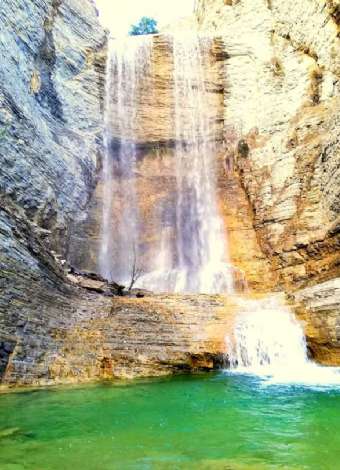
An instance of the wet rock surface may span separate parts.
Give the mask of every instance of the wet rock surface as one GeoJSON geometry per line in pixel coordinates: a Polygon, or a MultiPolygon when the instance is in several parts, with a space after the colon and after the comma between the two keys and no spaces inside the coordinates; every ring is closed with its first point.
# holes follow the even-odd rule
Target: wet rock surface
{"type": "Polygon", "coordinates": [[[291,298],[295,304],[295,308],[297,316],[302,322],[304,326],[307,339],[307,343],[314,359],[323,364],[330,365],[340,365],[340,277],[317,285],[300,290],[291,295],[291,298]]]}
{"type": "Polygon", "coordinates": [[[235,308],[232,300],[217,296],[188,296],[162,295],[140,298],[116,297],[112,298],[80,288],[73,288],[69,290],[68,298],[54,291],[54,307],[40,311],[39,318],[27,317],[22,333],[16,332],[16,344],[8,362],[2,381],[5,387],[15,385],[49,385],[59,383],[74,383],[116,378],[129,378],[141,376],[157,376],[177,373],[206,371],[219,367],[223,364],[225,351],[225,332],[230,326],[235,308]]]}

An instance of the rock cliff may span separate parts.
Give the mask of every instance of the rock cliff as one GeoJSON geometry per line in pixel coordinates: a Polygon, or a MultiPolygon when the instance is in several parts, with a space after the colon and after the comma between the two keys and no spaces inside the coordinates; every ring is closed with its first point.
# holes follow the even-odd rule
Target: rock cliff
{"type": "MultiPolygon", "coordinates": [[[[66,276],[58,258],[68,258],[81,267],[95,269],[102,188],[97,182],[101,163],[104,80],[106,37],[97,20],[95,8],[91,0],[3,0],[0,15],[0,377],[5,384],[45,384],[84,381],[115,376],[153,375],[192,370],[206,370],[219,365],[225,349],[224,336],[236,311],[233,299],[212,296],[153,296],[142,299],[114,299],[75,284],[66,276]],[[89,207],[89,217],[81,223],[89,207]]],[[[315,358],[324,364],[340,364],[339,239],[340,166],[339,160],[339,6],[335,1],[225,0],[198,0],[196,14],[201,33],[215,37],[209,79],[212,106],[218,107],[214,136],[219,145],[217,153],[219,201],[228,229],[231,261],[245,273],[253,291],[284,290],[305,326],[310,350],[315,358]]],[[[139,147],[139,199],[147,202],[150,186],[157,187],[157,198],[163,198],[163,189],[171,186],[175,168],[171,166],[174,136],[171,130],[171,66],[168,37],[162,35],[155,38],[153,61],[156,101],[145,88],[140,110],[139,147]]],[[[147,213],[154,202],[149,200],[141,209],[147,213]]],[[[151,223],[145,247],[154,235],[151,223]]]]}
{"type": "Polygon", "coordinates": [[[7,198],[23,210],[28,220],[45,230],[52,249],[62,252],[66,251],[67,228],[74,215],[85,207],[95,184],[101,136],[101,98],[103,93],[102,70],[105,64],[105,57],[101,57],[106,40],[104,33],[98,23],[94,7],[91,2],[51,0],[17,2],[6,0],[2,5],[0,19],[1,23],[0,54],[1,61],[0,76],[0,116],[1,136],[0,140],[1,162],[0,187],[1,199],[7,198]]]}
{"type": "Polygon", "coordinates": [[[99,150],[101,145],[101,134],[103,82],[103,53],[105,49],[106,37],[97,20],[94,6],[91,1],[55,0],[24,1],[4,0],[1,5],[0,20],[0,270],[0,374],[4,372],[9,358],[15,349],[22,362],[21,375],[25,374],[41,352],[40,343],[49,343],[49,329],[46,325],[63,316],[71,291],[66,285],[63,273],[58,266],[52,252],[65,256],[67,252],[71,221],[86,205],[96,183],[99,150]]]}
{"type": "Polygon", "coordinates": [[[303,317],[307,326],[307,334],[317,357],[332,363],[331,353],[319,355],[318,343],[327,344],[329,352],[334,346],[333,363],[338,350],[338,327],[340,323],[339,303],[326,300],[332,296],[326,288],[328,280],[337,284],[340,271],[340,241],[339,237],[340,187],[339,129],[340,103],[339,91],[340,57],[339,31],[340,7],[338,2],[313,0],[300,2],[272,0],[198,0],[196,12],[201,32],[221,37],[227,57],[224,61],[224,131],[226,156],[234,163],[252,210],[253,222],[261,248],[277,276],[277,287],[289,292],[304,288],[296,297],[306,301],[303,317]]]}
{"type": "Polygon", "coordinates": [[[225,311],[234,307],[232,301],[220,297],[198,296],[190,297],[162,296],[148,297],[141,299],[131,298],[111,298],[83,291],[80,298],[69,296],[68,300],[63,296],[54,291],[55,302],[59,304],[60,312],[57,318],[55,309],[49,315],[31,320],[29,333],[30,338],[16,347],[7,366],[3,381],[4,385],[47,385],[59,383],[74,383],[113,378],[130,378],[138,376],[155,376],[194,371],[207,371],[222,365],[224,357],[224,332],[227,328],[228,316],[225,311]],[[44,338],[39,335],[42,331],[49,334],[44,338]]]}

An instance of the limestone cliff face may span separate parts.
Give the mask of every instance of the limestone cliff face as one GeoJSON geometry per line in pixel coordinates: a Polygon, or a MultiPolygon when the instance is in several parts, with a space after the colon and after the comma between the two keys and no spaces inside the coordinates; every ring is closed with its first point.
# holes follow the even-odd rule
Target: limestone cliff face
{"type": "MultiPolygon", "coordinates": [[[[46,385],[60,383],[75,383],[114,378],[129,378],[141,376],[155,376],[194,371],[210,370],[222,364],[225,349],[224,336],[228,320],[225,310],[233,308],[233,302],[222,297],[202,296],[165,296],[147,297],[143,299],[118,298],[112,299],[95,293],[83,292],[80,301],[73,302],[71,298],[68,306],[60,296],[56,299],[63,302],[63,312],[61,317],[50,321],[49,332],[54,341],[39,341],[39,335],[31,331],[31,338],[24,348],[16,348],[8,364],[3,382],[6,386],[11,385],[46,385]],[[32,359],[30,363],[22,360],[30,351],[32,359]],[[32,353],[32,349],[38,352],[35,357],[32,353]]],[[[45,328],[47,324],[40,321],[34,325],[37,330],[45,328]]]]}
{"type": "Polygon", "coordinates": [[[291,299],[294,303],[297,316],[304,326],[310,350],[313,356],[321,363],[328,365],[340,365],[340,320],[339,316],[340,308],[340,279],[336,278],[313,286],[302,289],[291,294],[291,299]]]}
{"type": "MultiPolygon", "coordinates": [[[[339,3],[333,1],[227,0],[199,0],[197,4],[197,17],[202,33],[220,36],[229,57],[224,61],[224,132],[226,157],[233,161],[253,211],[253,221],[262,250],[269,260],[278,279],[278,287],[290,291],[306,287],[299,299],[309,299],[303,317],[307,324],[307,333],[315,345],[317,317],[321,321],[320,336],[329,349],[338,348],[339,305],[334,302],[331,310],[327,307],[314,310],[311,296],[326,300],[325,287],[327,281],[340,276],[339,214],[340,210],[340,167],[339,148],[340,84],[339,3]]],[[[324,353],[321,360],[332,355],[324,353]]],[[[316,356],[321,349],[315,346],[316,356]]]]}
{"type": "Polygon", "coordinates": [[[0,377],[14,349],[19,364],[17,374],[30,374],[30,369],[44,349],[41,344],[48,344],[51,339],[50,324],[56,321],[65,322],[72,289],[65,284],[65,280],[51,253],[52,249],[63,255],[67,252],[68,237],[71,221],[86,206],[96,180],[101,131],[101,108],[102,86],[101,55],[106,41],[104,31],[99,27],[93,2],[81,0],[52,0],[26,1],[2,0],[0,17],[0,275],[0,377]]]}
{"type": "Polygon", "coordinates": [[[96,170],[101,133],[101,114],[102,79],[100,55],[105,44],[105,35],[98,23],[92,2],[51,0],[20,2],[5,0],[2,4],[0,17],[1,27],[0,50],[0,124],[1,128],[0,147],[1,160],[0,179],[1,199],[7,198],[23,210],[27,218],[41,228],[53,232],[50,238],[51,246],[63,251],[68,226],[75,214],[83,209],[95,184],[96,170]]]}
{"type": "Polygon", "coordinates": [[[331,2],[287,2],[258,0],[254,1],[202,1],[198,2],[197,13],[202,30],[209,34],[220,35],[229,58],[224,61],[225,104],[224,113],[226,152],[235,159],[243,183],[254,211],[254,223],[260,237],[263,250],[270,257],[284,287],[298,286],[333,277],[339,272],[339,260],[337,256],[339,247],[338,231],[340,170],[339,165],[339,67],[338,8],[331,2]]]}

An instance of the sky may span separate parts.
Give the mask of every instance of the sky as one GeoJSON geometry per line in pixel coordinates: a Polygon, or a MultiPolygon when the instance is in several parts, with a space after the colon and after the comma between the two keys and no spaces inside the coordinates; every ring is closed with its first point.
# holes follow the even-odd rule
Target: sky
{"type": "Polygon", "coordinates": [[[171,22],[184,16],[188,16],[193,12],[194,0],[95,0],[98,9],[100,13],[100,18],[105,27],[111,30],[113,36],[128,33],[131,25],[137,23],[142,16],[149,16],[156,19],[160,27],[165,26],[171,22]]]}

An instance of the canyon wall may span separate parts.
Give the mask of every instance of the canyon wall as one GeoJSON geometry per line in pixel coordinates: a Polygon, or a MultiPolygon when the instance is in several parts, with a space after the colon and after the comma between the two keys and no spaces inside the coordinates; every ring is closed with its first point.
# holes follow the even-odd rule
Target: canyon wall
{"type": "MultiPolygon", "coordinates": [[[[68,258],[81,268],[95,269],[101,212],[102,188],[98,178],[101,161],[106,36],[98,22],[94,5],[91,0],[3,0],[0,15],[0,377],[5,384],[46,384],[84,381],[115,376],[152,375],[192,370],[207,370],[219,365],[225,348],[224,335],[235,312],[234,300],[219,297],[159,296],[142,299],[112,299],[95,284],[83,287],[65,274],[59,258],[68,258]]],[[[231,262],[244,271],[252,292],[284,290],[304,324],[311,353],[320,363],[340,365],[339,196],[339,9],[333,1],[225,0],[198,0],[196,13],[201,33],[214,37],[209,83],[212,104],[218,108],[214,137],[219,144],[216,158],[220,207],[228,230],[231,262]]],[[[158,36],[155,40],[153,62],[156,98],[144,90],[138,142],[140,199],[145,202],[141,209],[148,215],[155,201],[148,197],[152,188],[159,200],[164,196],[164,189],[171,186],[174,176],[169,87],[172,79],[167,36],[158,36]]],[[[144,245],[152,244],[155,236],[151,226],[144,245]]]]}
{"type": "Polygon", "coordinates": [[[262,251],[270,262],[277,279],[277,287],[289,292],[296,291],[291,297],[300,301],[296,311],[305,323],[310,345],[318,359],[339,364],[340,314],[339,304],[340,242],[339,238],[340,186],[339,132],[340,124],[340,52],[339,35],[340,7],[338,2],[313,0],[299,2],[274,0],[198,0],[196,13],[201,33],[221,37],[227,57],[224,61],[224,133],[226,157],[233,162],[251,207],[254,225],[262,251]]]}
{"type": "Polygon", "coordinates": [[[66,256],[71,223],[84,209],[96,183],[99,150],[101,146],[103,80],[103,53],[105,49],[106,37],[97,20],[96,11],[92,2],[80,0],[2,0],[0,15],[0,257],[0,377],[4,371],[14,350],[17,357],[19,375],[30,375],[30,369],[51,339],[51,324],[61,322],[65,328],[70,315],[72,289],[65,281],[64,274],[56,262],[53,251],[66,256]]]}
{"type": "Polygon", "coordinates": [[[94,6],[91,2],[49,0],[36,2],[32,1],[15,2],[7,0],[3,2],[0,18],[1,28],[0,56],[1,60],[0,77],[1,172],[0,181],[1,199],[7,198],[23,210],[28,220],[45,230],[52,249],[64,254],[68,237],[67,229],[76,214],[84,210],[96,182],[96,170],[101,139],[102,119],[103,71],[105,64],[104,48],[106,41],[105,35],[98,23],[94,6]]]}
{"type": "Polygon", "coordinates": [[[339,129],[339,47],[338,8],[332,8],[332,2],[310,1],[300,3],[261,0],[247,1],[198,1],[197,13],[202,33],[221,36],[228,57],[224,62],[225,101],[224,106],[224,132],[226,152],[234,159],[243,184],[253,209],[255,226],[263,249],[278,273],[281,286],[287,289],[329,279],[339,274],[339,208],[340,204],[339,129]]]}

